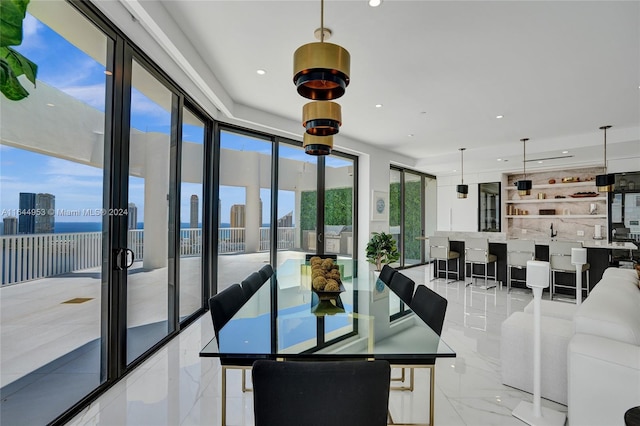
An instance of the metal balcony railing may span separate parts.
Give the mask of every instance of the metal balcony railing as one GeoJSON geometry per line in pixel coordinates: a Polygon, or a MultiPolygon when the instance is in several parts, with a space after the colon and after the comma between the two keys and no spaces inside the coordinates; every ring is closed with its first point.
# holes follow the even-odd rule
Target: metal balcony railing
{"type": "MultiPolygon", "coordinates": [[[[0,237],[0,255],[1,265],[0,276],[2,285],[14,284],[72,272],[79,270],[100,267],[102,260],[102,232],[85,232],[83,233],[46,234],[25,234],[4,236],[0,237]]],[[[245,253],[245,228],[221,228],[218,232],[218,250],[220,254],[245,253]]],[[[179,233],[180,241],[180,257],[202,256],[202,230],[198,228],[182,228],[179,233]]],[[[144,261],[144,229],[128,230],[128,248],[134,252],[136,261],[144,261]]],[[[279,228],[277,234],[277,248],[281,250],[295,248],[295,227],[279,228]]],[[[259,251],[268,251],[270,246],[270,229],[262,226],[259,230],[260,236],[259,251]]]]}

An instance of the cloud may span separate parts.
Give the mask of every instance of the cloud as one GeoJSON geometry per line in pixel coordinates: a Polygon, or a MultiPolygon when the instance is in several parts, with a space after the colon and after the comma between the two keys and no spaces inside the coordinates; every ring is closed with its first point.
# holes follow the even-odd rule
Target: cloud
{"type": "Polygon", "coordinates": [[[46,166],[44,174],[49,175],[75,176],[90,177],[94,177],[102,179],[103,173],[103,169],[69,161],[51,157],[47,159],[46,166]]]}
{"type": "Polygon", "coordinates": [[[60,90],[72,97],[93,107],[104,112],[105,104],[105,93],[106,89],[104,84],[93,84],[95,85],[79,86],[69,86],[60,88],[60,90]]]}
{"type": "Polygon", "coordinates": [[[27,13],[27,14],[22,22],[22,38],[25,40],[30,40],[37,36],[39,32],[43,25],[35,18],[31,15],[27,13]]]}

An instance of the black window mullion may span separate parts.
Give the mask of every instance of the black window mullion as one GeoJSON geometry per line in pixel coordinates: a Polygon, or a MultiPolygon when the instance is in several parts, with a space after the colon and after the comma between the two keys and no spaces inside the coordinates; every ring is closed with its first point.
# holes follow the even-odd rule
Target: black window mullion
{"type": "Polygon", "coordinates": [[[182,98],[174,93],[172,97],[171,117],[169,189],[168,246],[168,326],[168,335],[179,329],[179,292],[180,284],[179,280],[180,266],[180,240],[179,236],[180,228],[180,206],[181,180],[182,114],[184,105],[182,98]]]}
{"type": "Polygon", "coordinates": [[[324,233],[325,229],[324,225],[325,221],[325,193],[326,189],[325,180],[325,156],[317,156],[317,202],[316,225],[316,253],[319,255],[324,255],[325,248],[324,241],[324,233]]]}

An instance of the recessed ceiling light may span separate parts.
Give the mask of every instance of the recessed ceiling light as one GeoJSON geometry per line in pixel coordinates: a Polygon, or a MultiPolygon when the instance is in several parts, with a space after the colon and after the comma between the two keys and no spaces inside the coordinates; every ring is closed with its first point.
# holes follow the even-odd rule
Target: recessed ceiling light
{"type": "Polygon", "coordinates": [[[52,103],[47,103],[46,106],[52,107],[56,106],[52,103]]]}
{"type": "Polygon", "coordinates": [[[537,164],[541,164],[544,162],[541,160],[537,162],[539,163],[537,164]]]}
{"type": "Polygon", "coordinates": [[[259,69],[255,72],[258,72],[256,73],[260,75],[264,75],[266,74],[266,70],[262,69],[259,69]]]}
{"type": "Polygon", "coordinates": [[[413,134],[408,134],[408,137],[412,137],[415,135],[413,134]]]}
{"type": "Polygon", "coordinates": [[[454,172],[457,172],[457,170],[455,169],[451,170],[454,172]]]}
{"type": "Polygon", "coordinates": [[[503,160],[500,158],[498,158],[497,161],[499,161],[499,162],[503,160]]]}
{"type": "Polygon", "coordinates": [[[376,108],[380,108],[384,105],[380,104],[376,104],[375,106],[376,108]]]}
{"type": "Polygon", "coordinates": [[[501,119],[505,116],[501,115],[498,115],[497,114],[496,119],[501,119]]]}
{"type": "Polygon", "coordinates": [[[570,152],[568,150],[564,150],[563,152],[562,150],[562,154],[566,154],[570,152]]]}
{"type": "Polygon", "coordinates": [[[382,1],[383,0],[369,0],[368,2],[369,6],[373,7],[377,7],[381,5],[382,1]]]}

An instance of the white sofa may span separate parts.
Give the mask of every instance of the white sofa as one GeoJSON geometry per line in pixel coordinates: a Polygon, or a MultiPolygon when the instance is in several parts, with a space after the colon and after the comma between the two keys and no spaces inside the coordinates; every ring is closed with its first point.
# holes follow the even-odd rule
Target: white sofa
{"type": "MultiPolygon", "coordinates": [[[[609,268],[605,272],[601,281],[594,287],[589,296],[580,306],[559,302],[542,301],[542,334],[541,339],[542,353],[541,394],[545,398],[568,405],[568,423],[572,426],[595,426],[624,425],[623,415],[627,409],[640,405],[640,291],[637,273],[632,270],[609,268]]],[[[503,383],[532,393],[531,355],[532,341],[533,308],[531,303],[521,312],[513,313],[502,325],[501,359],[503,383]]]]}
{"type": "MultiPolygon", "coordinates": [[[[572,319],[576,306],[572,304],[541,300],[541,397],[567,406],[567,349],[574,332],[572,319]]],[[[501,324],[501,376],[503,384],[532,393],[533,389],[533,301],[525,307],[524,312],[515,312],[501,324]]]]}
{"type": "Polygon", "coordinates": [[[629,408],[640,405],[640,290],[638,276],[634,270],[610,268],[605,271],[601,281],[594,287],[589,296],[577,310],[573,318],[574,334],[568,346],[568,417],[570,425],[581,426],[624,425],[624,414],[629,408]]]}

